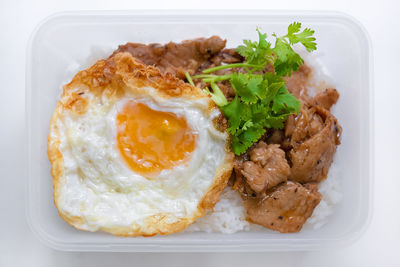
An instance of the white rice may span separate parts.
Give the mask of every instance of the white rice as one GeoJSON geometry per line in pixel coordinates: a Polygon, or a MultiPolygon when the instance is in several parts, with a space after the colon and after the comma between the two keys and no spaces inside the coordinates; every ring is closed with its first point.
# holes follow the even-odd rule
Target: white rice
{"type": "MultiPolygon", "coordinates": [[[[270,231],[270,230],[255,224],[251,224],[246,221],[246,211],[243,205],[242,200],[238,192],[231,190],[229,186],[222,192],[220,201],[216,205],[213,211],[208,211],[206,215],[198,220],[187,228],[184,232],[197,232],[201,231],[210,233],[212,232],[228,234],[243,231],[270,231]]],[[[318,229],[328,222],[333,212],[335,204],[339,203],[342,197],[339,180],[340,174],[335,162],[332,163],[327,179],[319,184],[319,191],[322,195],[322,199],[319,205],[315,209],[312,215],[307,221],[302,229],[318,229]]],[[[319,59],[321,55],[314,52],[313,54],[307,53],[303,47],[296,47],[296,50],[313,70],[313,76],[310,80],[308,88],[311,96],[324,89],[330,87],[334,84],[331,79],[328,72],[319,59]]],[[[77,72],[87,68],[95,63],[98,59],[107,58],[113,51],[112,47],[108,47],[93,46],[88,57],[80,62],[76,62],[70,65],[65,74],[63,84],[68,83],[77,72]]]]}
{"type": "Polygon", "coordinates": [[[213,212],[209,211],[204,217],[200,218],[193,224],[188,227],[185,231],[192,232],[196,231],[213,232],[217,232],[229,234],[234,233],[240,231],[250,231],[249,223],[245,220],[246,216],[246,211],[242,203],[242,200],[238,192],[230,189],[230,187],[226,187],[222,193],[220,201],[215,205],[213,212]]]}

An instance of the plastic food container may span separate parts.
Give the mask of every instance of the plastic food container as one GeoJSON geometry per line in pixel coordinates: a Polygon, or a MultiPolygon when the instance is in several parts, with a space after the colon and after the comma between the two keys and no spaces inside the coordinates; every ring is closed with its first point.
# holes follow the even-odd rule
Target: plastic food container
{"type": "Polygon", "coordinates": [[[364,232],[371,216],[373,173],[373,102],[371,44],[366,32],[358,22],[344,14],[327,12],[281,11],[172,11],[166,12],[152,11],[118,12],[73,12],[56,14],[48,18],[38,26],[32,36],[28,46],[26,88],[29,171],[28,179],[27,216],[30,225],[36,236],[50,247],[61,250],[78,251],[272,251],[305,250],[338,247],[353,242],[364,232]],[[198,232],[162,236],[129,238],[117,237],[101,232],[93,233],[76,230],[60,218],[54,205],[52,182],[46,148],[49,120],[61,91],[61,86],[71,74],[71,67],[85,61],[93,51],[93,47],[114,47],[129,41],[143,43],[176,41],[205,36],[218,35],[228,40],[227,47],[235,47],[244,39],[254,39],[256,26],[269,33],[274,32],[283,33],[292,21],[299,21],[315,30],[320,58],[341,95],[334,113],[343,127],[342,144],[339,148],[335,160],[341,171],[340,183],[343,199],[335,208],[329,222],[320,229],[305,229],[295,234],[282,234],[270,231],[260,232],[241,232],[233,234],[223,234],[198,232]]]}

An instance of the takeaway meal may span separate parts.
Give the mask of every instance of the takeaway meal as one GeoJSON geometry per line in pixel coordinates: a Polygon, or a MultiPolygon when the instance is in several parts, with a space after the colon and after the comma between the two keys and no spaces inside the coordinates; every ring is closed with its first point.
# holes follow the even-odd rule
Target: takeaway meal
{"type": "Polygon", "coordinates": [[[79,229],[93,232],[99,230],[122,236],[141,236],[166,235],[182,231],[235,232],[219,230],[222,223],[226,229],[239,223],[254,224],[283,233],[299,232],[314,212],[323,197],[318,186],[326,181],[337,147],[340,143],[341,126],[330,110],[340,97],[336,88],[327,87],[317,92],[309,86],[315,70],[300,55],[299,49],[309,52],[316,50],[314,31],[296,22],[290,24],[285,35],[272,34],[272,43],[268,40],[266,34],[257,29],[258,41],[245,40],[237,48],[225,48],[227,41],[217,36],[160,44],[127,43],[118,47],[109,57],[99,60],[92,66],[79,72],[65,85],[50,122],[48,149],[54,188],[54,201],[60,215],[66,222],[79,229]]]}

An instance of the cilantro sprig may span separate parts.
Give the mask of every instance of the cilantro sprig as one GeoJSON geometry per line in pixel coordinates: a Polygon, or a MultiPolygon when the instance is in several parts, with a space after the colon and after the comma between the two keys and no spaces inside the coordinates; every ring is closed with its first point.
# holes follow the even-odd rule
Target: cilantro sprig
{"type": "Polygon", "coordinates": [[[313,30],[306,28],[301,32],[301,23],[295,22],[289,25],[287,34],[278,38],[277,34],[272,34],[275,39],[274,47],[267,40],[267,35],[258,31],[258,42],[243,40],[244,44],[237,47],[236,51],[245,58],[244,62],[218,66],[204,70],[202,74],[191,77],[186,73],[188,81],[193,84],[192,78],[201,80],[211,86],[212,92],[207,86],[204,90],[219,107],[227,118],[229,126],[228,131],[231,135],[233,152],[237,155],[242,154],[263,136],[268,128],[282,129],[289,115],[299,113],[301,102],[286,89],[284,77],[297,70],[305,61],[293,49],[292,45],[300,43],[310,52],[317,49],[313,30]],[[235,98],[229,102],[216,83],[228,80],[235,92],[235,98]],[[228,68],[233,69],[241,68],[240,70],[231,74],[221,75],[211,74],[217,71],[228,68]],[[274,71],[261,74],[268,64],[273,66],[274,71]]]}

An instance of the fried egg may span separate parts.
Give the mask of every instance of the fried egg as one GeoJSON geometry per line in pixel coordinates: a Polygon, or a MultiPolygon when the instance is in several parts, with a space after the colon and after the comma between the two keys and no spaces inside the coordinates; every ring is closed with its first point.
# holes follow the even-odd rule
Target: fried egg
{"type": "Polygon", "coordinates": [[[168,74],[161,74],[157,68],[146,66],[127,53],[119,53],[105,60],[101,60],[88,69],[80,72],[63,88],[63,92],[50,122],[50,132],[48,138],[48,153],[52,168],[55,204],[61,217],[70,224],[81,230],[93,231],[102,230],[116,235],[133,236],[143,235],[168,234],[181,231],[198,218],[204,215],[206,209],[212,209],[228,181],[233,165],[233,155],[230,151],[228,134],[219,128],[216,122],[221,113],[211,100],[200,89],[185,83],[168,74]]]}

